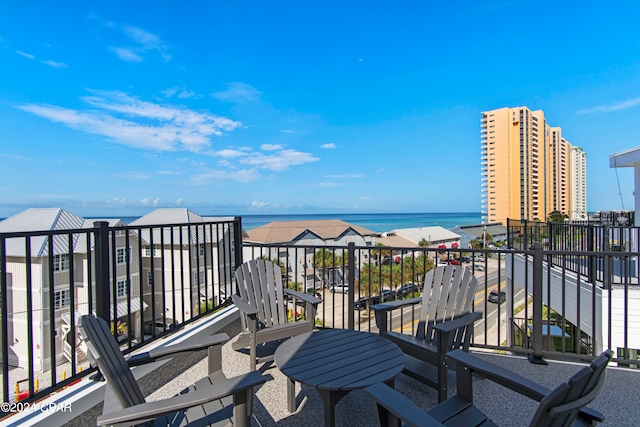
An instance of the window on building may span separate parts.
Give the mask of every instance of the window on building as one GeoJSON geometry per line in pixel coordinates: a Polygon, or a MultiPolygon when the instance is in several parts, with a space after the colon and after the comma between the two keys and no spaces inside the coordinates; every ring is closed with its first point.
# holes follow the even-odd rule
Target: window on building
{"type": "Polygon", "coordinates": [[[57,310],[61,309],[70,305],[70,290],[66,289],[65,290],[55,291],[54,294],[54,308],[57,310]]]}
{"type": "Polygon", "coordinates": [[[117,248],[116,251],[116,262],[119,264],[126,263],[128,260],[130,251],[130,247],[128,250],[125,248],[117,248]]]}
{"type": "Polygon", "coordinates": [[[117,281],[116,291],[117,297],[123,297],[129,294],[129,280],[119,280],[121,281],[117,281]]]}
{"type": "Polygon", "coordinates": [[[151,285],[152,285],[152,272],[150,271],[148,271],[148,284],[151,285]]]}
{"type": "Polygon", "coordinates": [[[146,257],[150,257],[152,256],[151,254],[153,253],[153,257],[155,257],[157,256],[157,252],[155,247],[154,246],[153,251],[148,245],[146,248],[145,246],[144,256],[146,257]]]}
{"type": "Polygon", "coordinates": [[[61,254],[59,255],[54,255],[53,260],[53,270],[56,271],[61,271],[68,270],[69,268],[69,254],[61,254]]]}
{"type": "Polygon", "coordinates": [[[204,272],[200,271],[201,272],[196,271],[195,273],[194,271],[194,282],[198,283],[199,285],[203,285],[204,283],[204,272]]]}
{"type": "Polygon", "coordinates": [[[205,245],[206,244],[202,243],[200,244],[199,245],[199,256],[204,256],[205,254],[205,245]]]}

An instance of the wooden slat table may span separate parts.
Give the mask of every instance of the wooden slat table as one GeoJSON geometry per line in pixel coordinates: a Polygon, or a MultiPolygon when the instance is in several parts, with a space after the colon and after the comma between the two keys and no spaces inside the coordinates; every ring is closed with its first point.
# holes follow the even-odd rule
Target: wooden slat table
{"type": "Polygon", "coordinates": [[[341,329],[328,329],[300,335],[290,339],[279,346],[275,353],[275,363],[282,373],[288,377],[287,388],[287,403],[289,412],[296,411],[295,396],[295,381],[317,388],[324,403],[325,426],[335,426],[335,404],[350,391],[366,387],[383,381],[393,387],[393,378],[402,371],[405,360],[404,354],[397,345],[386,339],[375,334],[341,329]]]}

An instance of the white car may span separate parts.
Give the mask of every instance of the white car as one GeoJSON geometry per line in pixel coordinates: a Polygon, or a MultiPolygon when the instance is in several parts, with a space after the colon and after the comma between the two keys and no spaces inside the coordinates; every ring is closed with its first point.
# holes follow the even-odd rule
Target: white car
{"type": "Polygon", "coordinates": [[[332,284],[330,287],[330,292],[335,293],[335,292],[342,293],[348,293],[349,288],[349,284],[343,283],[341,284],[332,284]]]}
{"type": "Polygon", "coordinates": [[[478,264],[474,264],[473,267],[474,270],[479,271],[485,271],[485,267],[482,265],[478,264]]]}

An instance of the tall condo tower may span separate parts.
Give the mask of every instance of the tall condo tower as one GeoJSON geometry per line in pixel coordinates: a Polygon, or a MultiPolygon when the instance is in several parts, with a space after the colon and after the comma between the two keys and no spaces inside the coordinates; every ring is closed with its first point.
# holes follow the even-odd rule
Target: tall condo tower
{"type": "Polygon", "coordinates": [[[586,160],[587,154],[583,151],[581,147],[574,146],[572,147],[571,156],[572,183],[573,193],[571,209],[571,219],[582,219],[587,218],[587,212],[586,177],[586,160]]]}
{"type": "MultiPolygon", "coordinates": [[[[490,222],[501,222],[506,225],[506,218],[536,220],[545,220],[552,211],[557,210],[568,215],[571,214],[573,203],[573,176],[572,146],[562,135],[562,128],[549,126],[542,110],[533,111],[524,106],[512,108],[506,107],[482,113],[481,125],[482,165],[482,202],[483,220],[490,222]]],[[[586,187],[586,173],[583,177],[583,186],[586,187]]]]}

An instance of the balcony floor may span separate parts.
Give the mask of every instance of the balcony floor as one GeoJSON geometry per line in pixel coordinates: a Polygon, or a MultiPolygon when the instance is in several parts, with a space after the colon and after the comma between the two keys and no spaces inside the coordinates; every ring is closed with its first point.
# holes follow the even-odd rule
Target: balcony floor
{"type": "MultiPolygon", "coordinates": [[[[323,406],[319,394],[311,387],[296,385],[297,411],[290,414],[286,408],[286,379],[272,362],[257,366],[269,379],[256,393],[254,404],[254,426],[307,426],[323,425],[323,406]]],[[[591,407],[605,413],[606,421],[602,425],[629,426],[636,425],[640,415],[640,407],[637,403],[637,394],[640,387],[640,371],[614,367],[609,368],[605,388],[591,407]]],[[[530,420],[536,408],[537,403],[483,379],[476,379],[474,390],[475,404],[501,426],[520,426],[530,420]]],[[[550,388],[565,380],[582,366],[576,363],[549,361],[549,366],[533,365],[526,358],[481,352],[474,352],[480,357],[507,368],[550,388]]],[[[336,405],[336,424],[340,426],[377,426],[375,404],[361,391],[352,391],[336,405]]],[[[437,400],[435,391],[402,374],[395,379],[395,388],[426,410],[436,405],[437,400]]],[[[206,374],[206,364],[204,360],[185,371],[171,382],[158,389],[149,396],[147,400],[155,400],[175,394],[206,374]]],[[[229,342],[223,346],[223,369],[227,377],[247,372],[249,368],[248,355],[242,352],[235,352],[229,342]]],[[[408,357],[407,365],[424,368],[426,372],[435,373],[434,368],[408,357]]],[[[224,330],[232,337],[238,332],[239,322],[235,322],[224,330]]],[[[455,375],[452,371],[449,375],[450,390],[455,390],[455,375]]],[[[267,353],[274,351],[275,346],[262,348],[267,353]]]]}

